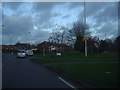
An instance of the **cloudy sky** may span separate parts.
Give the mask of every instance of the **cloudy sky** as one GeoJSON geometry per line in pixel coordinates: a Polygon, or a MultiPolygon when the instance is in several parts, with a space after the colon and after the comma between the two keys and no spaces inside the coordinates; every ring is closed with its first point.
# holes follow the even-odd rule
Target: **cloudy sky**
{"type": "MultiPolygon", "coordinates": [[[[43,41],[47,41],[50,33],[56,28],[59,26],[63,26],[71,28],[72,24],[77,21],[82,21],[84,18],[84,3],[82,2],[3,2],[2,5],[2,24],[4,25],[2,29],[2,43],[5,44],[14,44],[18,42],[36,44],[40,43],[43,41]]],[[[118,9],[117,2],[87,2],[86,5],[86,13],[87,19],[86,17],[87,22],[90,26],[90,29],[92,33],[92,36],[97,36],[101,39],[104,39],[106,33],[106,37],[109,38],[113,39],[118,36],[118,9]]]]}

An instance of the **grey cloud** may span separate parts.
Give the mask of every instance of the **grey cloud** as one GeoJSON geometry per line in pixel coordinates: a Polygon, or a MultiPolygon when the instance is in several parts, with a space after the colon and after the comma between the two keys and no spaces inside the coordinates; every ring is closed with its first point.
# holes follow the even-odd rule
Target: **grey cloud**
{"type": "Polygon", "coordinates": [[[26,43],[29,39],[26,37],[28,36],[30,31],[33,29],[33,25],[32,18],[29,16],[20,16],[22,17],[18,16],[20,17],[16,16],[4,16],[5,20],[4,18],[3,23],[4,25],[2,33],[3,37],[2,35],[3,39],[3,44],[9,44],[7,43],[11,44],[12,41],[12,44],[18,43],[17,42],[22,40],[22,42],[26,43]],[[20,40],[18,39],[20,36],[21,39],[20,40]]]}
{"type": "MultiPolygon", "coordinates": [[[[108,2],[87,2],[85,3],[86,13],[86,17],[90,17],[95,15],[96,14],[101,10],[105,8],[107,6],[111,4],[108,2]]],[[[83,19],[84,15],[84,4],[83,6],[83,10],[78,16],[78,17],[82,17],[83,19]]]]}
{"type": "Polygon", "coordinates": [[[94,18],[95,18],[97,22],[100,22],[103,21],[101,22],[113,20],[114,21],[118,19],[118,11],[117,6],[112,6],[105,8],[105,9],[94,16],[94,18]]]}
{"type": "Polygon", "coordinates": [[[46,28],[48,27],[49,28],[54,26],[54,24],[50,24],[55,22],[52,22],[52,18],[60,16],[59,17],[61,16],[61,18],[65,19],[66,18],[70,17],[70,15],[64,15],[63,17],[59,12],[59,10],[57,13],[55,12],[56,13],[52,12],[53,9],[60,5],[60,7],[64,7],[65,5],[65,8],[74,7],[76,6],[77,7],[82,3],[77,4],[79,3],[69,3],[71,4],[64,2],[61,3],[61,2],[56,3],[58,2],[49,2],[51,3],[47,2],[41,2],[39,3],[34,3],[33,5],[33,9],[36,14],[37,20],[35,21],[39,23],[39,26],[43,26],[41,27],[46,28]]]}
{"type": "Polygon", "coordinates": [[[16,35],[16,34],[11,35],[7,34],[9,35],[3,35],[3,43],[6,44],[12,44],[10,43],[15,44],[18,42],[25,43],[29,43],[34,44],[39,43],[43,41],[48,39],[49,33],[47,31],[41,30],[39,30],[35,32],[30,31],[32,32],[29,34],[27,34],[23,35],[25,34],[20,34],[16,35]],[[19,40],[19,38],[20,38],[20,39],[19,40]]]}
{"type": "Polygon", "coordinates": [[[9,35],[2,35],[2,43],[5,44],[11,44],[9,35]]]}
{"type": "Polygon", "coordinates": [[[61,14],[59,13],[53,13],[52,16],[54,17],[61,16],[61,14]]]}
{"type": "Polygon", "coordinates": [[[7,34],[8,36],[12,35],[12,37],[16,38],[16,40],[13,39],[14,43],[15,42],[21,41],[25,43],[28,42],[40,42],[46,40],[47,40],[48,36],[49,35],[47,31],[44,31],[45,29],[50,28],[54,26],[52,22],[51,21],[51,17],[53,17],[53,13],[51,12],[53,5],[52,7],[52,3],[51,5],[46,4],[48,5],[43,4],[45,5],[39,6],[43,8],[40,8],[46,10],[44,11],[40,11],[40,9],[37,10],[39,11],[34,11],[35,9],[32,8],[32,10],[33,10],[35,15],[36,15],[34,19],[34,21],[32,17],[28,16],[21,15],[23,14],[23,13],[20,15],[16,15],[8,16],[4,15],[3,18],[3,22],[5,25],[3,35],[4,39],[3,39],[5,44],[5,42],[7,43],[8,42],[9,38],[6,37],[7,34]],[[33,29],[33,24],[34,24],[37,23],[39,31],[38,29],[36,32],[32,32],[33,29]],[[30,34],[32,35],[28,38],[27,37],[29,36],[29,32],[31,32],[30,34]],[[6,40],[8,40],[6,42],[5,39],[6,40]],[[48,6],[50,7],[45,7],[48,6]],[[17,38],[22,38],[20,39],[17,38]],[[50,8],[51,6],[51,10],[50,8]]]}
{"type": "MultiPolygon", "coordinates": [[[[2,15],[1,12],[2,14],[2,9],[0,7],[0,25],[3,25],[2,24],[2,15]]],[[[1,28],[1,26],[0,27],[1,28]]],[[[0,29],[0,30],[1,30],[1,29],[0,29]]]]}
{"type": "Polygon", "coordinates": [[[106,22],[106,24],[104,24],[104,26],[97,30],[97,33],[104,34],[102,35],[107,34],[109,36],[116,36],[118,32],[118,28],[116,26],[118,25],[111,22],[106,22]]]}
{"type": "Polygon", "coordinates": [[[95,14],[106,7],[106,6],[110,4],[109,2],[88,2],[84,5],[86,5],[86,14],[88,17],[95,14]]]}
{"type": "Polygon", "coordinates": [[[50,12],[47,12],[40,14],[39,20],[38,18],[40,24],[46,23],[47,22],[51,19],[52,15],[52,13],[50,12]]]}
{"type": "Polygon", "coordinates": [[[106,8],[104,13],[103,14],[103,15],[108,17],[110,19],[117,18],[118,16],[118,7],[116,6],[111,7],[113,6],[106,8]]]}
{"type": "Polygon", "coordinates": [[[12,10],[16,10],[24,3],[22,2],[4,2],[2,3],[3,9],[5,7],[6,8],[10,8],[12,10]]]}
{"type": "Polygon", "coordinates": [[[41,12],[48,11],[54,8],[55,5],[62,4],[61,2],[35,2],[33,5],[33,9],[38,12],[43,11],[41,12]]]}
{"type": "Polygon", "coordinates": [[[2,6],[0,2],[0,20],[1,22],[2,12],[2,6]]]}
{"type": "Polygon", "coordinates": [[[62,17],[63,19],[71,17],[69,16],[71,15],[66,15],[62,17]]]}
{"type": "Polygon", "coordinates": [[[36,31],[34,35],[35,39],[36,38],[38,37],[42,39],[49,35],[49,33],[48,32],[43,30],[38,30],[40,31],[36,31]]]}
{"type": "Polygon", "coordinates": [[[16,35],[17,34],[11,34],[13,35],[9,34],[3,34],[3,43],[6,44],[12,44],[10,43],[15,44],[18,42],[18,41],[24,43],[29,43],[34,44],[42,42],[48,39],[49,33],[48,32],[41,29],[40,30],[34,31],[30,31],[30,33],[23,33],[25,34],[21,33],[20,33],[16,35]]]}
{"type": "Polygon", "coordinates": [[[32,38],[31,36],[30,41],[33,41],[39,43],[43,41],[48,39],[49,33],[47,31],[41,30],[37,30],[37,31],[33,33],[32,38]]]}
{"type": "Polygon", "coordinates": [[[52,16],[53,17],[51,12],[45,12],[39,15],[39,17],[34,21],[36,22],[38,26],[37,27],[45,29],[50,28],[54,26],[53,22],[51,20],[52,16]]]}
{"type": "Polygon", "coordinates": [[[3,13],[7,14],[7,15],[25,16],[26,13],[30,15],[34,13],[32,12],[31,5],[32,5],[32,2],[5,2],[3,3],[2,8],[3,9],[3,13]],[[29,10],[27,10],[29,8],[29,10]],[[5,13],[6,11],[7,13],[5,13]],[[30,6],[30,7],[29,7],[30,6]],[[27,9],[26,9],[27,8],[27,9]]]}
{"type": "MultiPolygon", "coordinates": [[[[118,23],[118,13],[117,9],[118,11],[116,4],[112,5],[111,4],[113,3],[109,3],[109,6],[108,6],[101,11],[98,11],[100,12],[91,17],[92,19],[93,17],[94,22],[96,22],[93,26],[93,28],[96,28],[102,26],[103,24],[108,25],[106,23],[110,22],[114,23],[118,23]]],[[[109,26],[110,27],[112,28],[110,29],[111,31],[106,31],[108,32],[115,31],[113,30],[112,29],[115,29],[113,28],[118,27],[118,25],[117,25],[113,27],[109,26]]],[[[105,27],[104,25],[103,28],[106,28],[107,26],[105,27]]],[[[105,30],[102,31],[105,32],[105,30]]],[[[114,32],[117,33],[117,31],[114,32]]],[[[111,24],[110,23],[110,25],[111,25],[111,24]]],[[[113,26],[113,25],[112,24],[112,26],[113,26]]],[[[102,29],[101,28],[101,30],[102,30],[102,29]]],[[[98,31],[98,33],[99,33],[99,32],[98,31]]]]}
{"type": "Polygon", "coordinates": [[[68,9],[69,8],[70,9],[74,9],[78,7],[83,7],[84,3],[82,2],[70,2],[69,5],[68,9]]]}
{"type": "Polygon", "coordinates": [[[39,43],[43,41],[48,39],[48,35],[49,35],[47,31],[42,30],[38,30],[34,32],[30,31],[32,32],[30,34],[25,36],[26,35],[21,35],[16,37],[18,38],[21,37],[21,39],[16,41],[16,42],[19,41],[25,43],[27,42],[28,43],[34,44],[39,43]]]}
{"type": "Polygon", "coordinates": [[[22,17],[18,16],[4,16],[5,20],[4,18],[3,23],[4,25],[3,34],[7,34],[5,35],[10,34],[15,35],[20,33],[25,34],[29,32],[29,31],[33,29],[33,25],[32,18],[29,16],[20,16],[22,17]]]}
{"type": "Polygon", "coordinates": [[[36,16],[35,21],[36,24],[37,22],[38,27],[46,29],[49,28],[53,27],[54,25],[52,21],[52,18],[59,16],[61,16],[61,14],[60,13],[56,13],[52,12],[52,11],[56,5],[60,5],[64,3],[50,2],[38,2],[40,3],[36,2],[38,3],[33,3],[33,5],[32,9],[34,12],[36,16]]]}

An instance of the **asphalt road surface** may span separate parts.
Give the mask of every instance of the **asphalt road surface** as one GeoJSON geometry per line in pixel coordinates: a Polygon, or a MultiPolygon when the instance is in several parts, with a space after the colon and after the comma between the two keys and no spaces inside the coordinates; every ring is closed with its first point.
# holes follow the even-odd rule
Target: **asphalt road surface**
{"type": "Polygon", "coordinates": [[[17,58],[17,55],[13,54],[14,55],[10,54],[3,54],[2,61],[2,88],[75,88],[69,84],[69,83],[65,81],[55,73],[51,71],[36,63],[31,62],[30,59],[34,57],[35,56],[31,57],[21,58],[17,58]]]}

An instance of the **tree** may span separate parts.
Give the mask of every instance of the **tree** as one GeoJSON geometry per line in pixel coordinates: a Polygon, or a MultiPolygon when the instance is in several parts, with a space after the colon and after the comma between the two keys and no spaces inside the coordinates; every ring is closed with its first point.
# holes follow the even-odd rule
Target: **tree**
{"type": "Polygon", "coordinates": [[[99,44],[100,42],[99,47],[99,52],[110,51],[112,51],[113,45],[112,40],[111,39],[108,39],[104,40],[100,40],[99,44]]]}
{"type": "Polygon", "coordinates": [[[59,26],[59,27],[52,31],[54,32],[50,33],[48,40],[48,41],[53,42],[59,44],[65,44],[65,40],[66,32],[67,28],[63,26],[59,26]]]}
{"type": "Polygon", "coordinates": [[[113,48],[114,46],[114,51],[116,51],[120,53],[120,36],[119,36],[115,39],[114,44],[114,45],[113,48]]]}
{"type": "Polygon", "coordinates": [[[73,24],[72,28],[69,29],[68,27],[60,26],[54,30],[53,31],[50,35],[48,40],[51,42],[54,42],[60,44],[66,44],[73,47],[74,49],[74,50],[83,52],[84,50],[84,42],[83,37],[85,37],[85,35],[89,36],[90,35],[90,31],[88,30],[89,28],[90,27],[86,24],[85,26],[84,23],[79,21],[74,23],[73,24]]]}
{"type": "Polygon", "coordinates": [[[97,41],[98,38],[97,37],[92,37],[94,38],[90,38],[88,41],[88,52],[91,54],[95,53],[93,52],[98,52],[98,39],[97,41]]]}
{"type": "Polygon", "coordinates": [[[86,23],[86,25],[82,22],[78,21],[74,23],[73,22],[73,26],[71,30],[69,30],[70,34],[69,32],[69,36],[72,36],[76,38],[74,45],[74,50],[83,52],[84,50],[84,44],[83,37],[91,35],[90,34],[89,27],[86,23]]]}

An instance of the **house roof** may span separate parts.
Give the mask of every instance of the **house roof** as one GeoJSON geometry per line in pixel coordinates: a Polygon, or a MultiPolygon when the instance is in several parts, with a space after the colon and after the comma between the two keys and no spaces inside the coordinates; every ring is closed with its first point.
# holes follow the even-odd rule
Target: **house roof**
{"type": "Polygon", "coordinates": [[[44,46],[42,45],[47,46],[52,45],[56,46],[67,47],[71,47],[65,44],[59,44],[51,42],[47,42],[45,41],[41,43],[37,46],[44,46]]]}
{"type": "Polygon", "coordinates": [[[18,43],[15,44],[18,45],[31,45],[27,43],[22,43],[18,42],[18,43]]]}

